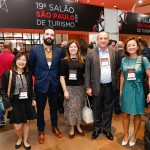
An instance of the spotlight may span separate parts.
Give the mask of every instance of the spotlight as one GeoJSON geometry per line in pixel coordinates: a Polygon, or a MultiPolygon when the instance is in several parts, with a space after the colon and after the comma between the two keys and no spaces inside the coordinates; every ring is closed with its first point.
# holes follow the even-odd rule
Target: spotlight
{"type": "Polygon", "coordinates": [[[138,0],[139,4],[143,3],[142,2],[142,0],[138,0]]]}

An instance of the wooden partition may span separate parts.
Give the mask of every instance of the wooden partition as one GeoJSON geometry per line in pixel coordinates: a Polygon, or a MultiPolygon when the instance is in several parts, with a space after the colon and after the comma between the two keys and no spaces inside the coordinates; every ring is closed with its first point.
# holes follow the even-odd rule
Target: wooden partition
{"type": "Polygon", "coordinates": [[[146,41],[148,45],[149,48],[150,46],[150,36],[142,35],[138,35],[124,34],[120,34],[119,36],[119,40],[120,40],[124,42],[125,42],[128,37],[133,36],[137,38],[139,38],[140,36],[141,39],[146,41]]]}
{"type": "Polygon", "coordinates": [[[89,42],[89,35],[87,34],[69,34],[68,36],[68,40],[73,40],[82,39],[80,38],[84,39],[88,44],[89,42]]]}

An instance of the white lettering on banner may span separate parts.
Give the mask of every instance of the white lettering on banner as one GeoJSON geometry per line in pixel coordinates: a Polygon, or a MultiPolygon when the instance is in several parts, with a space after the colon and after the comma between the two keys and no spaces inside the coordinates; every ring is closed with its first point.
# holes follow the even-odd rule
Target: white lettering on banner
{"type": "Polygon", "coordinates": [[[78,14],[75,14],[75,12],[74,8],[67,5],[56,5],[52,4],[46,5],[46,3],[39,2],[35,2],[37,11],[36,10],[35,14],[37,18],[36,22],[37,26],[46,26],[47,24],[52,26],[59,27],[64,27],[75,28],[76,24],[77,22],[78,24],[78,14]],[[47,12],[47,9],[46,11],[47,5],[49,10],[47,12]]]}
{"type": "Polygon", "coordinates": [[[142,32],[145,33],[150,33],[150,29],[142,29],[142,32]]]}
{"type": "Polygon", "coordinates": [[[49,20],[48,19],[49,25],[54,26],[65,27],[69,27],[74,28],[75,27],[75,23],[73,22],[57,21],[53,21],[49,20]]]}
{"type": "Polygon", "coordinates": [[[46,20],[41,20],[37,19],[37,25],[40,26],[46,26],[46,20]]]}
{"type": "Polygon", "coordinates": [[[46,3],[42,3],[36,2],[35,1],[37,9],[42,9],[46,8],[46,3]]]}
{"type": "Polygon", "coordinates": [[[57,12],[55,11],[61,12],[74,13],[74,8],[73,7],[69,7],[66,5],[65,4],[63,9],[63,6],[60,6],[51,4],[49,5],[49,9],[50,11],[54,11],[57,12]]]}
{"type": "Polygon", "coordinates": [[[141,32],[141,28],[137,28],[137,32],[140,33],[141,32]]]}
{"type": "Polygon", "coordinates": [[[142,18],[138,17],[137,20],[137,22],[140,22],[149,24],[150,22],[150,18],[142,18]]]}

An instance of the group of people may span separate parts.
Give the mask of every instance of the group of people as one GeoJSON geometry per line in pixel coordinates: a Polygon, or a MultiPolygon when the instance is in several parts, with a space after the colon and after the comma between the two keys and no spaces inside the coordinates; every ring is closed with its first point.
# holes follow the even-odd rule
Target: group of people
{"type": "MultiPolygon", "coordinates": [[[[15,132],[18,138],[14,148],[19,149],[23,143],[26,150],[32,149],[30,143],[29,145],[28,139],[30,120],[37,119],[38,135],[38,143],[43,144],[45,140],[44,130],[45,130],[44,110],[48,99],[50,110],[50,116],[52,131],[58,138],[64,137],[58,127],[58,118],[57,114],[58,104],[59,88],[61,83],[64,96],[64,119],[66,124],[70,127],[68,135],[70,139],[73,139],[75,135],[75,130],[80,135],[84,137],[85,133],[81,127],[81,115],[84,104],[85,94],[92,96],[93,102],[93,109],[94,127],[92,135],[92,140],[97,138],[102,131],[110,141],[115,138],[111,132],[112,117],[114,102],[114,94],[117,88],[116,80],[117,78],[117,71],[120,67],[121,72],[120,79],[120,89],[119,93],[121,100],[121,107],[123,118],[124,137],[122,141],[122,145],[127,145],[128,141],[130,146],[135,146],[137,135],[141,121],[141,116],[144,112],[144,105],[145,101],[142,80],[143,75],[145,71],[149,80],[150,74],[150,64],[147,58],[140,55],[140,46],[136,38],[131,37],[126,40],[123,52],[124,57],[119,66],[116,57],[118,53],[115,49],[108,47],[109,37],[105,31],[97,33],[97,47],[94,48],[87,51],[85,55],[83,56],[79,42],[74,40],[67,42],[65,58],[62,53],[62,49],[54,45],[55,37],[55,31],[52,26],[44,27],[43,38],[43,44],[32,47],[29,56],[29,61],[26,53],[18,53],[13,60],[11,69],[12,71],[12,75],[10,69],[4,72],[1,79],[1,94],[4,100],[4,106],[7,101],[10,123],[14,124],[15,132]],[[134,131],[130,136],[129,132],[130,116],[134,114],[134,131]],[[10,91],[10,96],[7,95],[10,78],[12,76],[10,91]],[[32,74],[34,77],[34,89],[33,87],[32,74]],[[35,105],[37,109],[35,112],[35,105]]],[[[147,96],[147,103],[150,102],[150,93],[147,96]]],[[[150,87],[150,79],[148,83],[150,87]]]]}

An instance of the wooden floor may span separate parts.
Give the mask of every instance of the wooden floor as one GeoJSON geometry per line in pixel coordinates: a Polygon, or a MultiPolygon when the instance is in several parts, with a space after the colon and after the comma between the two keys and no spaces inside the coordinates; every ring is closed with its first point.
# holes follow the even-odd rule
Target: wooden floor
{"type": "MultiPolygon", "coordinates": [[[[91,138],[92,130],[93,129],[92,125],[87,125],[83,123],[82,126],[83,131],[84,129],[86,136],[82,137],[76,133],[75,138],[73,139],[69,139],[68,134],[68,132],[69,128],[65,125],[63,115],[59,113],[59,128],[62,132],[63,134],[63,138],[58,138],[53,134],[51,130],[51,126],[49,120],[49,109],[47,105],[45,112],[45,118],[46,122],[45,135],[46,139],[44,144],[38,144],[37,137],[37,133],[36,121],[32,121],[30,129],[29,141],[32,147],[31,149],[34,150],[144,150],[144,144],[143,140],[144,136],[144,124],[146,117],[142,116],[142,122],[138,135],[137,142],[135,146],[131,147],[129,145],[125,146],[121,146],[121,142],[123,138],[123,132],[122,121],[121,123],[122,116],[120,115],[113,115],[112,128],[112,132],[114,136],[114,140],[113,141],[107,140],[104,134],[100,134],[100,135],[96,140],[92,140],[91,138]]],[[[5,127],[0,128],[0,150],[15,150],[14,146],[16,142],[17,138],[16,136],[12,125],[7,124],[5,127]]],[[[133,130],[133,125],[131,121],[131,125],[130,132],[131,134],[133,130]]],[[[24,150],[23,146],[18,150],[24,150]]]]}

